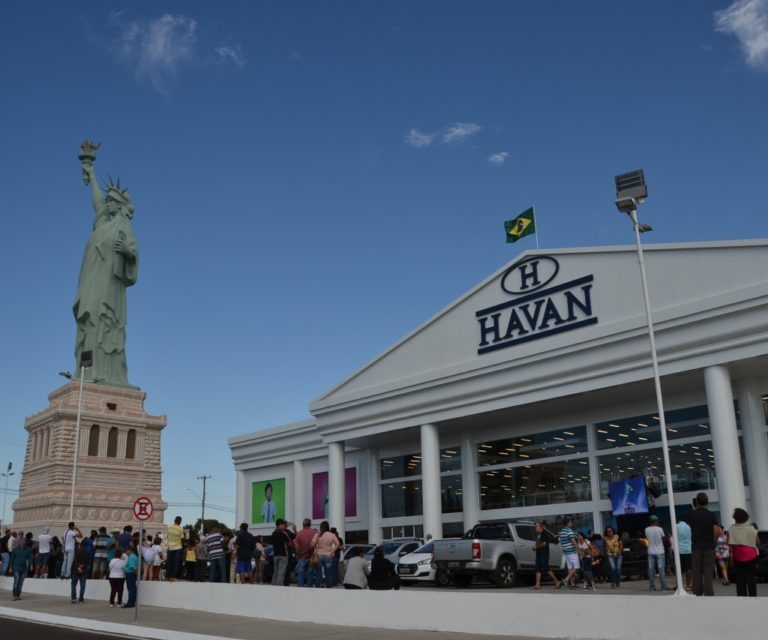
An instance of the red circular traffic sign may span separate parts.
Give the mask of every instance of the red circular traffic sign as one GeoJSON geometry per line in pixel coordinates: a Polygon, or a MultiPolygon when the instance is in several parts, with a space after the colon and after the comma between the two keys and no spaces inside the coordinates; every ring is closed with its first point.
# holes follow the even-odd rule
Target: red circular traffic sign
{"type": "Polygon", "coordinates": [[[133,512],[136,518],[141,521],[145,521],[150,519],[154,509],[152,501],[147,497],[143,496],[136,499],[133,506],[133,512]]]}

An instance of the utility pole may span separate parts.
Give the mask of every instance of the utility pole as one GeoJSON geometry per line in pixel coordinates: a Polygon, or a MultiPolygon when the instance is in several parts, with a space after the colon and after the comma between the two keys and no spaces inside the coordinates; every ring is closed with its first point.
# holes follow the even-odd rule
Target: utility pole
{"type": "Polygon", "coordinates": [[[202,537],[204,533],[204,519],[205,511],[206,489],[206,480],[213,477],[210,475],[197,476],[196,480],[197,479],[203,481],[202,506],[201,522],[200,531],[200,536],[202,537]]]}

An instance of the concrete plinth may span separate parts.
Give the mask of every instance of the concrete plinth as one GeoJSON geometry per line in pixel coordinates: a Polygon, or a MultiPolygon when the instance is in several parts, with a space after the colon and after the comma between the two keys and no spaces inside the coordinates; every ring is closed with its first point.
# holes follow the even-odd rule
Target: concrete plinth
{"type": "Polygon", "coordinates": [[[127,524],[136,522],[131,507],[138,496],[148,496],[156,509],[146,526],[153,530],[164,530],[163,517],[167,504],[161,500],[161,432],[167,423],[167,416],[151,416],[144,411],[145,391],[83,383],[82,402],[73,516],[70,509],[80,382],[72,381],[49,394],[49,407],[25,419],[25,428],[29,434],[18,498],[13,505],[13,524],[9,527],[36,532],[48,525],[56,536],[65,530],[68,521],[74,520],[83,533],[102,526],[121,529],[127,524]]]}

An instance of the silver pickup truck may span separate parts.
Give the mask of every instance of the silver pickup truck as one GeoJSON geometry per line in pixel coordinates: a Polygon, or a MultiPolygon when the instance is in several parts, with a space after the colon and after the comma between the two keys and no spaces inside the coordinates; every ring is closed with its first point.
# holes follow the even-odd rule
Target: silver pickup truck
{"type": "MultiPolygon", "coordinates": [[[[490,523],[477,525],[462,539],[434,541],[433,563],[438,570],[448,571],[455,586],[468,587],[474,577],[485,579],[501,587],[512,587],[520,574],[533,574],[535,570],[535,552],[533,548],[536,537],[534,522],[520,522],[510,523],[490,523]]],[[[549,552],[549,565],[552,570],[561,569],[563,562],[561,547],[554,542],[558,538],[553,532],[546,532],[550,541],[549,552]]]]}

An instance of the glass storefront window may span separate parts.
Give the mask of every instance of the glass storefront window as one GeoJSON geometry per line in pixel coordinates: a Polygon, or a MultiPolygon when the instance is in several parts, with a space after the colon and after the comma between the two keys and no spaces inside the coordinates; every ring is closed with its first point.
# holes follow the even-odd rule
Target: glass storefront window
{"type": "MultiPolygon", "coordinates": [[[[715,481],[714,455],[710,439],[693,443],[669,446],[673,486],[674,491],[704,491],[716,488],[715,481]]],[[[620,453],[606,455],[598,457],[598,465],[600,480],[600,498],[607,498],[609,494],[609,482],[640,476],[664,476],[663,455],[661,447],[645,450],[626,450],[620,453]]]]}
{"type": "MultiPolygon", "coordinates": [[[[420,453],[414,453],[408,455],[387,457],[382,459],[380,463],[382,480],[407,477],[420,476],[422,472],[421,463],[421,457],[420,453]]],[[[440,472],[461,471],[461,455],[460,446],[442,449],[440,452],[440,472]]]]}
{"type": "Polygon", "coordinates": [[[457,471],[461,471],[461,454],[460,447],[455,447],[442,449],[440,453],[440,468],[441,472],[457,471]]]}
{"type": "Polygon", "coordinates": [[[464,532],[463,523],[459,522],[453,523],[443,523],[443,538],[458,538],[463,537],[464,532]]]}
{"type": "Polygon", "coordinates": [[[463,511],[463,503],[461,475],[448,475],[441,477],[441,493],[442,513],[454,513],[463,511]]]}
{"type": "Polygon", "coordinates": [[[566,461],[556,461],[540,464],[498,469],[480,472],[479,477],[481,509],[485,510],[584,501],[592,500],[588,459],[574,459],[566,461]]]}
{"type": "Polygon", "coordinates": [[[381,467],[381,479],[387,479],[398,478],[421,475],[421,458],[420,454],[415,453],[407,455],[383,458],[380,463],[381,467]]]}
{"type": "Polygon", "coordinates": [[[422,501],[421,480],[412,480],[384,483],[381,486],[382,500],[382,517],[386,518],[422,515],[422,501]]]}
{"type": "MultiPolygon", "coordinates": [[[[531,517],[530,520],[537,521],[541,521],[547,529],[556,534],[565,526],[566,519],[566,515],[561,514],[549,515],[543,515],[531,517]]],[[[593,516],[591,512],[584,512],[570,514],[573,518],[574,522],[573,529],[576,531],[582,531],[586,534],[593,530],[593,516]]],[[[501,520],[497,519],[484,521],[480,522],[498,522],[502,521],[513,522],[518,519],[512,518],[507,520],[501,520]]]]}
{"type": "MultiPolygon", "coordinates": [[[[661,441],[660,422],[657,413],[641,416],[614,420],[595,424],[597,449],[606,449],[640,445],[661,441]]],[[[699,436],[709,436],[710,430],[707,407],[702,406],[670,411],[666,412],[667,435],[669,440],[699,436]]]]}
{"type": "Polygon", "coordinates": [[[532,461],[540,459],[586,452],[587,448],[586,429],[585,425],[551,431],[478,444],[478,466],[487,466],[515,462],[532,461]]]}

